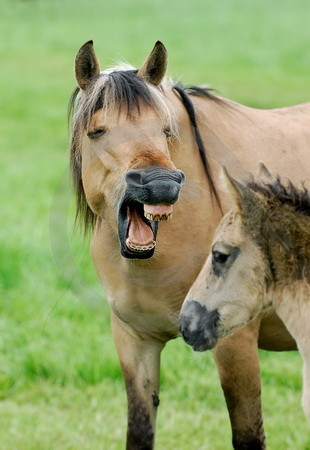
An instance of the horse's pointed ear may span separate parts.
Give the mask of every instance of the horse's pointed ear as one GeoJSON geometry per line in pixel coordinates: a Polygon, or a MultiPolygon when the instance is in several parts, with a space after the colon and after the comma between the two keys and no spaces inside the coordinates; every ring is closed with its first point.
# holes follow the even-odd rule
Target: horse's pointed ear
{"type": "Polygon", "coordinates": [[[262,161],[259,162],[259,167],[257,177],[258,180],[267,183],[272,183],[274,180],[274,178],[262,161]]]}
{"type": "Polygon", "coordinates": [[[79,87],[84,91],[90,83],[94,76],[98,75],[100,72],[100,67],[96,56],[94,51],[93,44],[92,40],[85,43],[80,49],[77,54],[75,60],[75,73],[77,82],[79,87]]]}
{"type": "Polygon", "coordinates": [[[247,186],[240,182],[236,180],[232,177],[223,165],[222,178],[224,183],[224,187],[237,207],[242,211],[245,211],[251,205],[252,205],[255,200],[255,196],[253,192],[247,186]]]}
{"type": "Polygon", "coordinates": [[[157,41],[152,51],[145,61],[141,68],[138,71],[137,75],[142,78],[146,81],[156,86],[159,86],[163,79],[165,75],[168,61],[168,57],[166,49],[164,45],[159,41],[157,41]]]}

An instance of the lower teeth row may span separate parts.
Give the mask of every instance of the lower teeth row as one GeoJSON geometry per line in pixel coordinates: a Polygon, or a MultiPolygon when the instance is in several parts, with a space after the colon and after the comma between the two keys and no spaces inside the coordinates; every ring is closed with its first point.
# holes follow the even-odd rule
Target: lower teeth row
{"type": "Polygon", "coordinates": [[[156,242],[154,240],[151,244],[147,245],[138,245],[132,244],[128,239],[126,243],[126,244],[128,248],[132,249],[130,250],[141,252],[151,250],[156,246],[156,242]]]}

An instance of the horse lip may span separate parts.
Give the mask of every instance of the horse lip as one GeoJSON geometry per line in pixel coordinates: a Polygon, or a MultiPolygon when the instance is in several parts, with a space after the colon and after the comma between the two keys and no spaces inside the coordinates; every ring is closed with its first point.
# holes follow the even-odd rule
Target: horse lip
{"type": "MultiPolygon", "coordinates": [[[[126,244],[126,240],[128,236],[128,232],[130,223],[128,222],[127,215],[127,208],[130,203],[134,203],[139,204],[140,202],[129,199],[125,195],[121,201],[119,206],[118,217],[118,231],[121,248],[121,253],[123,257],[130,259],[147,259],[152,257],[155,250],[155,246],[153,249],[144,251],[136,252],[128,248],[126,244]]],[[[158,222],[148,220],[144,215],[141,215],[141,219],[150,227],[153,233],[153,240],[156,241],[158,225],[158,222]]]]}

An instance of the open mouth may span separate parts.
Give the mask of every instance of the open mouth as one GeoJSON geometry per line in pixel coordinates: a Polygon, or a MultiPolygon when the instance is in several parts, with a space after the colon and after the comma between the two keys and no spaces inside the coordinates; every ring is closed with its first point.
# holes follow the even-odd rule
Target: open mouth
{"type": "Polygon", "coordinates": [[[156,204],[152,205],[140,203],[136,201],[128,201],[124,200],[121,205],[119,215],[119,235],[121,243],[121,252],[123,257],[134,259],[143,259],[150,258],[154,254],[156,243],[156,238],[158,226],[158,222],[163,221],[171,220],[173,208],[172,205],[162,204],[156,204]]]}

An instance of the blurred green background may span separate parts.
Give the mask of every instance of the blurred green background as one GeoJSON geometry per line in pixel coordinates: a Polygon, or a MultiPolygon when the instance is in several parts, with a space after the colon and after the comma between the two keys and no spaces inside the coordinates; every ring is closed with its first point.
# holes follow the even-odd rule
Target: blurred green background
{"type": "MultiPolygon", "coordinates": [[[[224,96],[251,106],[264,108],[285,106],[309,100],[309,25],[310,5],[308,0],[186,0],[182,1],[146,0],[83,1],[79,0],[1,0],[0,6],[1,166],[0,291],[0,449],[120,449],[124,447],[126,420],[125,392],[109,325],[109,311],[91,265],[87,241],[73,231],[74,206],[72,201],[67,169],[68,163],[66,113],[68,98],[75,85],[73,63],[78,48],[88,39],[94,39],[96,52],[103,66],[111,66],[118,60],[125,60],[136,66],[140,65],[158,39],[163,41],[170,53],[169,74],[186,84],[210,83],[224,96]]],[[[210,353],[196,355],[180,340],[169,343],[163,353],[161,405],[159,410],[157,449],[229,449],[231,436],[229,421],[214,362],[210,353]]],[[[297,353],[280,354],[260,352],[263,384],[263,406],[269,449],[310,450],[310,438],[301,407],[301,360],[297,353]]]]}

